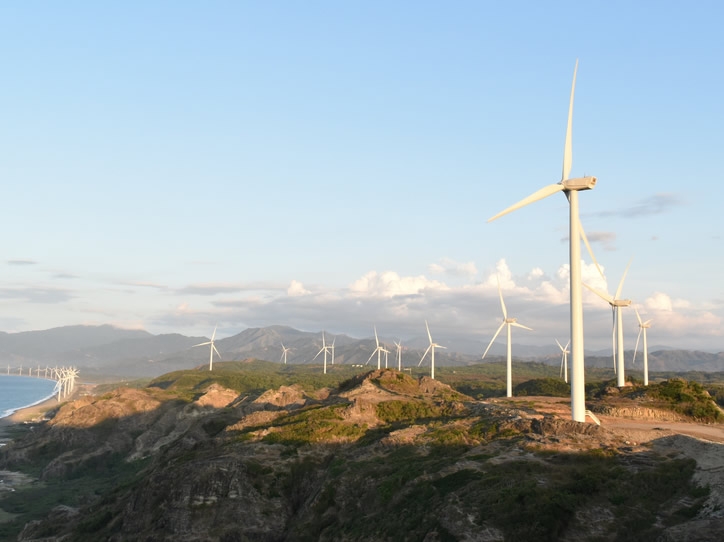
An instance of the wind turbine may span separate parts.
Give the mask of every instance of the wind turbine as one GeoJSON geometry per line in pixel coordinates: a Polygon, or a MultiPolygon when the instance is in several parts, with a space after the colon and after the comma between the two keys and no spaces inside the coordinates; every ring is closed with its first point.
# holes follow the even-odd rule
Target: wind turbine
{"type": "Polygon", "coordinates": [[[428,352],[431,352],[431,378],[434,379],[435,377],[434,373],[435,371],[435,348],[440,348],[445,349],[446,347],[440,345],[433,342],[427,321],[425,323],[429,340],[429,345],[418,364],[419,368],[426,356],[428,352]]]}
{"type": "Polygon", "coordinates": [[[508,317],[506,307],[503,299],[502,290],[498,279],[498,286],[499,294],[503,315],[503,321],[491,340],[482,357],[483,360],[487,353],[504,326],[507,326],[507,375],[506,379],[507,385],[507,397],[512,397],[512,338],[511,329],[513,326],[533,331],[532,329],[521,324],[517,323],[517,318],[508,317]]]}
{"type": "Polygon", "coordinates": [[[567,349],[570,344],[570,339],[564,348],[556,338],[556,342],[562,352],[561,369],[559,375],[564,375],[564,381],[568,384],[568,354],[571,352],[567,349]]]}
{"type": "Polygon", "coordinates": [[[396,353],[398,367],[398,371],[402,371],[402,351],[401,340],[398,342],[394,342],[395,345],[397,350],[396,353]]]}
{"type": "Polygon", "coordinates": [[[193,345],[193,347],[203,346],[206,345],[210,345],[209,371],[212,371],[213,363],[213,357],[214,351],[221,358],[220,354],[216,348],[214,343],[215,339],[215,334],[217,329],[216,325],[210,341],[193,345]]]}
{"type": "Polygon", "coordinates": [[[570,300],[571,343],[572,355],[571,410],[573,421],[585,422],[585,387],[584,364],[583,321],[581,278],[580,235],[579,208],[578,191],[593,189],[598,179],[592,176],[569,179],[572,162],[572,118],[575,86],[578,62],[576,61],[572,83],[565,143],[562,178],[559,183],[547,186],[541,189],[489,219],[489,222],[524,206],[547,197],[558,192],[564,192],[569,202],[569,230],[570,300]]]}
{"type": "Polygon", "coordinates": [[[322,347],[315,357],[314,357],[312,361],[316,360],[317,357],[323,352],[324,352],[324,374],[328,373],[327,372],[327,354],[330,350],[330,347],[326,345],[324,330],[322,334],[323,343],[322,347]]]}
{"type": "Polygon", "coordinates": [[[632,302],[630,299],[620,299],[621,292],[631,261],[629,261],[614,296],[608,294],[595,289],[584,283],[587,288],[607,302],[611,305],[613,316],[612,347],[615,364],[615,369],[617,377],[617,387],[625,387],[624,348],[623,339],[622,308],[630,306],[632,302]]]}
{"type": "Polygon", "coordinates": [[[334,337],[333,340],[332,344],[330,345],[331,357],[331,364],[334,365],[335,355],[335,347],[336,337],[334,337]]]}
{"type": "Polygon", "coordinates": [[[647,335],[646,330],[649,329],[652,320],[642,321],[637,309],[634,308],[639,324],[639,333],[637,339],[633,357],[633,364],[635,361],[636,353],[642,333],[643,333],[643,342],[644,376],[644,385],[648,387],[648,363],[647,340],[647,335]]]}
{"type": "Polygon", "coordinates": [[[377,370],[381,369],[381,352],[389,353],[379,342],[378,336],[376,330],[376,326],[372,326],[374,327],[374,331],[376,344],[376,348],[370,356],[365,364],[366,366],[375,354],[377,354],[377,370]]]}
{"type": "Polygon", "coordinates": [[[282,355],[280,359],[280,363],[283,359],[283,361],[286,366],[287,362],[287,354],[291,349],[292,348],[285,347],[283,343],[281,343],[282,351],[282,355]]]}

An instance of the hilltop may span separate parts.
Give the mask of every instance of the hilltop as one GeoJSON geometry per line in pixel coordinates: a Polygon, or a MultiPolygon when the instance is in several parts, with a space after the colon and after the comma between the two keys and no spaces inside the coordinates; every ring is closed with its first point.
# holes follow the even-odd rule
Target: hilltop
{"type": "MultiPolygon", "coordinates": [[[[0,535],[25,525],[19,539],[79,541],[143,539],[185,541],[280,540],[623,540],[680,540],[684,530],[695,531],[699,540],[715,540],[723,525],[724,478],[717,468],[723,445],[680,435],[673,423],[695,432],[708,430],[724,444],[723,427],[695,423],[692,413],[678,412],[644,392],[623,397],[602,391],[586,405],[600,414],[603,425],[572,423],[566,399],[533,396],[483,401],[474,399],[441,382],[390,370],[372,371],[332,385],[308,377],[291,384],[284,374],[262,374],[252,361],[219,367],[219,372],[185,371],[163,376],[141,389],[121,388],[61,405],[50,417],[0,452],[0,467],[41,479],[43,487],[28,484],[0,497],[0,507],[16,519],[0,525],[0,535]],[[642,427],[626,425],[625,403],[647,410],[636,415],[642,427]]],[[[707,401],[706,394],[675,383],[671,386],[695,401],[707,401]]]]}

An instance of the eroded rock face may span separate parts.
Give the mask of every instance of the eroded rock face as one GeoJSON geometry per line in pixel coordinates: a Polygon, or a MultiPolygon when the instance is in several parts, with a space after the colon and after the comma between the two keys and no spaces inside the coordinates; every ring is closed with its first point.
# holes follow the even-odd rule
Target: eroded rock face
{"type": "Polygon", "coordinates": [[[591,409],[593,412],[609,416],[629,418],[634,418],[640,420],[677,421],[681,421],[685,418],[671,411],[637,406],[622,406],[594,405],[591,409]]]}

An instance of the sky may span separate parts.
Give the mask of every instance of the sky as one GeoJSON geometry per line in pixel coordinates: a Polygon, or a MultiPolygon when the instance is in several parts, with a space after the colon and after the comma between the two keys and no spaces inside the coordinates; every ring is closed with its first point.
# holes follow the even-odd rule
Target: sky
{"type": "MultiPolygon", "coordinates": [[[[724,143],[723,3],[712,1],[691,2],[342,2],[156,1],[150,2],[42,2],[0,4],[0,177],[3,189],[0,330],[11,333],[85,323],[200,336],[231,336],[249,327],[283,324],[300,329],[370,337],[374,324],[383,336],[409,338],[424,334],[425,319],[435,336],[472,338],[486,345],[502,320],[498,281],[509,313],[534,331],[515,330],[514,341],[545,346],[568,340],[568,204],[560,193],[489,223],[487,219],[536,190],[560,180],[573,65],[579,60],[574,112],[572,176],[596,175],[596,188],[580,193],[581,221],[605,275],[601,277],[583,247],[583,281],[612,295],[631,260],[622,292],[651,324],[649,345],[724,351],[724,270],[721,156],[724,143]]],[[[606,348],[611,342],[611,309],[603,300],[584,290],[585,348],[606,348]]],[[[625,346],[633,349],[638,329],[634,312],[624,311],[625,346]]]]}

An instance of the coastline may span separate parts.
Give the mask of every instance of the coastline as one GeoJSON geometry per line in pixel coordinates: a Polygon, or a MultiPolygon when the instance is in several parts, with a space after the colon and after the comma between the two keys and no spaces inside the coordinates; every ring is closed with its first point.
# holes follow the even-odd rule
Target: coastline
{"type": "Polygon", "coordinates": [[[4,443],[11,439],[7,429],[13,425],[31,422],[37,422],[43,419],[44,415],[59,404],[55,395],[35,404],[16,410],[8,416],[0,418],[0,443],[4,443]]]}

